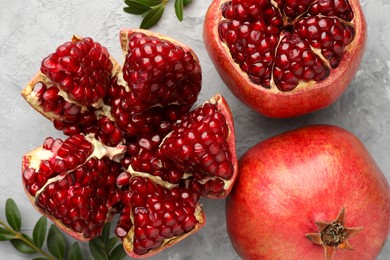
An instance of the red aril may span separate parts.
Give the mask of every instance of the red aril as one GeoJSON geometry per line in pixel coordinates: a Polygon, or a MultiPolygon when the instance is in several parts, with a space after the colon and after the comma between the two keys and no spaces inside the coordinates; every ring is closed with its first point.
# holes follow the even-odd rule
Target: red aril
{"type": "Polygon", "coordinates": [[[201,68],[196,54],[186,45],[168,37],[147,31],[123,29],[120,33],[120,42],[125,55],[123,66],[119,66],[110,55],[106,48],[90,38],[73,37],[71,41],[62,44],[42,62],[41,69],[24,89],[22,95],[33,108],[53,122],[55,127],[69,137],[65,141],[48,137],[42,146],[23,157],[23,182],[27,194],[34,207],[49,218],[60,228],[79,240],[89,240],[99,235],[104,225],[115,214],[121,214],[115,232],[123,241],[127,253],[133,257],[146,257],[157,253],[199,230],[205,223],[205,217],[199,200],[201,196],[211,198],[225,198],[231,189],[237,174],[237,163],[235,147],[234,126],[231,112],[224,98],[219,93],[197,108],[192,109],[201,89],[201,68]],[[173,151],[177,156],[170,156],[173,151]]]}
{"type": "Polygon", "coordinates": [[[335,101],[345,90],[351,82],[358,68],[364,53],[366,36],[366,26],[364,16],[358,0],[340,0],[290,1],[280,0],[276,1],[264,0],[260,1],[242,0],[217,0],[212,2],[207,12],[204,24],[204,39],[206,48],[219,74],[231,91],[243,102],[256,111],[269,117],[282,118],[298,116],[326,107],[335,101]]]}
{"type": "Polygon", "coordinates": [[[355,136],[343,129],[333,126],[315,125],[300,128],[271,138],[256,145],[245,153],[239,161],[239,174],[235,185],[227,201],[226,209],[227,229],[233,246],[242,259],[375,259],[379,254],[390,232],[390,188],[388,182],[365,147],[355,136]]]}

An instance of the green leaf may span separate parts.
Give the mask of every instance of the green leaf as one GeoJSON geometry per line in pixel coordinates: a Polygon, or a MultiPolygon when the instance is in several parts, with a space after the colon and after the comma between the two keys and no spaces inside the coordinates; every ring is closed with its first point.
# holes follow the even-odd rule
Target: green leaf
{"type": "Polygon", "coordinates": [[[192,0],[183,0],[183,5],[186,6],[191,3],[192,3],[192,0]]]}
{"type": "Polygon", "coordinates": [[[110,260],[121,260],[126,257],[127,253],[126,253],[122,244],[122,243],[120,244],[114,248],[110,255],[110,260]]]}
{"type": "MultiPolygon", "coordinates": [[[[18,251],[25,254],[31,254],[36,253],[36,250],[27,244],[22,240],[18,239],[12,239],[10,241],[14,248],[18,251]]],[[[32,239],[26,235],[22,234],[24,238],[28,240],[32,243],[33,243],[32,239]]]]}
{"type": "Polygon", "coordinates": [[[108,222],[104,225],[101,236],[103,242],[106,243],[108,240],[110,236],[110,232],[111,226],[110,222],[108,222]]]}
{"type": "Polygon", "coordinates": [[[152,7],[162,4],[163,0],[127,0],[127,2],[136,2],[143,5],[150,7],[152,7]]]}
{"type": "Polygon", "coordinates": [[[20,232],[21,226],[21,215],[19,210],[14,200],[10,198],[9,197],[6,201],[5,212],[7,221],[9,224],[15,231],[20,232]]]}
{"type": "Polygon", "coordinates": [[[47,245],[50,252],[57,258],[61,260],[65,259],[64,258],[65,251],[66,247],[66,240],[64,236],[61,232],[56,226],[52,224],[50,227],[47,239],[47,245]]]}
{"type": "Polygon", "coordinates": [[[70,248],[68,253],[67,254],[67,259],[72,260],[83,260],[83,255],[79,244],[80,243],[74,242],[70,248]]]}
{"type": "Polygon", "coordinates": [[[119,239],[117,238],[119,237],[112,237],[108,239],[105,243],[105,250],[106,252],[110,252],[114,247],[117,243],[119,239]]]}
{"type": "Polygon", "coordinates": [[[160,19],[164,11],[165,7],[164,5],[160,5],[155,7],[146,13],[141,23],[140,28],[144,29],[148,29],[157,23],[160,19]]]}
{"type": "Polygon", "coordinates": [[[46,217],[42,216],[35,225],[33,231],[33,239],[34,243],[38,248],[42,248],[43,244],[45,240],[47,229],[47,221],[46,217]]]}
{"type": "Polygon", "coordinates": [[[175,3],[175,12],[177,17],[179,21],[182,21],[183,19],[183,11],[184,7],[183,0],[176,0],[175,3]]]}
{"type": "Polygon", "coordinates": [[[107,260],[109,259],[106,253],[104,243],[100,237],[98,237],[94,239],[89,241],[89,247],[91,254],[95,260],[107,260]]]}
{"type": "Polygon", "coordinates": [[[0,227],[0,241],[7,241],[13,239],[15,239],[15,235],[13,233],[6,229],[2,227],[0,227]]]}
{"type": "Polygon", "coordinates": [[[38,258],[34,258],[31,260],[51,260],[49,258],[41,257],[36,257],[38,258]]]}
{"type": "Polygon", "coordinates": [[[125,12],[133,14],[142,14],[146,12],[152,8],[150,7],[145,5],[137,2],[131,1],[125,1],[125,2],[128,6],[129,7],[125,7],[124,10],[125,12]]]}

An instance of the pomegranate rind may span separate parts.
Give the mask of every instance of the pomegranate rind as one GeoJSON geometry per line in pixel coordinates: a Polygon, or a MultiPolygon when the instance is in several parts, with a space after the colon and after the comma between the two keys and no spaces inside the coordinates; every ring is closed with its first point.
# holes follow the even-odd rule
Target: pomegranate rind
{"type": "Polygon", "coordinates": [[[287,118],[299,116],[324,108],[335,102],[344,92],[352,81],[359,67],[365,51],[366,41],[366,22],[360,5],[359,0],[349,0],[350,5],[354,14],[354,18],[350,23],[355,28],[356,34],[352,43],[348,45],[337,69],[331,70],[330,76],[323,81],[315,82],[309,82],[287,92],[281,92],[275,86],[268,89],[253,83],[248,76],[231,57],[229,49],[219,38],[218,27],[219,23],[224,19],[221,10],[221,5],[230,0],[216,0],[211,3],[206,13],[203,31],[204,43],[207,51],[216,69],[220,76],[232,93],[244,103],[255,111],[268,117],[275,118],[287,118]]]}
{"type": "Polygon", "coordinates": [[[234,128],[234,122],[231,110],[225,98],[221,94],[217,94],[212,98],[208,102],[217,106],[219,111],[224,115],[226,123],[229,131],[228,135],[226,139],[229,147],[229,151],[232,157],[233,173],[232,177],[228,180],[223,180],[225,184],[224,189],[224,193],[220,195],[208,195],[207,198],[216,199],[222,199],[228,196],[232,189],[238,173],[238,163],[236,151],[236,144],[234,128]]]}
{"type": "Polygon", "coordinates": [[[345,208],[345,226],[350,227],[363,227],[363,231],[348,239],[354,250],[337,250],[334,259],[376,259],[390,231],[390,188],[387,180],[365,146],[355,135],[337,126],[325,125],[312,125],[296,129],[270,138],[255,145],[240,158],[239,165],[240,173],[233,190],[227,200],[226,209],[227,230],[233,246],[242,259],[324,259],[324,248],[314,244],[305,237],[306,233],[318,232],[315,221],[332,221],[342,208],[345,208]]]}

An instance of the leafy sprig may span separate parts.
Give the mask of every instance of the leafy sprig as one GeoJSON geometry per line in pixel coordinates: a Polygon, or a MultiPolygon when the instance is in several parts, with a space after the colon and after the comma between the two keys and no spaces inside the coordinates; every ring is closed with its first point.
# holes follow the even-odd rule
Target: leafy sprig
{"type": "Polygon", "coordinates": [[[111,227],[109,221],[104,227],[101,235],[95,238],[89,242],[89,248],[92,255],[95,260],[107,260],[109,259],[114,260],[118,260],[123,259],[127,255],[123,248],[123,246],[120,242],[118,245],[119,238],[115,236],[116,237],[110,237],[110,233],[111,227]]]}
{"type": "MultiPolygon", "coordinates": [[[[128,6],[124,8],[124,11],[131,14],[142,15],[143,17],[142,22],[141,20],[140,28],[147,29],[155,25],[161,18],[164,12],[166,6],[169,0],[124,0],[125,4],[128,6]]],[[[184,18],[184,7],[191,3],[193,0],[175,0],[174,9],[175,7],[175,13],[179,21],[182,21],[184,18]]]]}
{"type": "MultiPolygon", "coordinates": [[[[47,218],[42,216],[35,224],[32,232],[32,236],[21,231],[22,223],[22,216],[14,200],[10,198],[6,200],[5,210],[6,222],[0,219],[0,241],[9,241],[14,248],[21,253],[26,254],[38,254],[41,256],[33,258],[33,260],[84,260],[83,252],[78,242],[74,241],[70,247],[68,241],[64,235],[54,224],[50,224],[49,229],[47,218]],[[44,246],[46,241],[48,252],[46,252],[44,246]]],[[[122,245],[116,236],[110,237],[111,224],[107,222],[100,236],[88,242],[91,256],[96,260],[122,260],[126,255],[122,245]]]]}

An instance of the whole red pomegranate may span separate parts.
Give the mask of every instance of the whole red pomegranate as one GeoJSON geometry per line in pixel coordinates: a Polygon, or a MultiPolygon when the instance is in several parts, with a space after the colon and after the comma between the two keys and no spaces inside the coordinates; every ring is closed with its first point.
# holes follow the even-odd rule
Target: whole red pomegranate
{"type": "Polygon", "coordinates": [[[323,108],[334,102],[345,90],[353,79],[364,53],[366,37],[366,26],[364,17],[358,0],[306,0],[302,1],[292,0],[214,0],[207,11],[204,24],[204,42],[209,55],[222,79],[234,94],[243,102],[256,111],[269,117],[282,118],[297,116],[323,108]]]}
{"type": "Polygon", "coordinates": [[[386,179],[364,146],[354,135],[343,129],[333,126],[315,125],[300,128],[271,138],[256,145],[245,153],[239,161],[239,175],[231,194],[228,198],[226,207],[227,229],[233,246],[239,255],[244,259],[375,259],[387,239],[390,229],[390,188],[386,179]]]}
{"type": "Polygon", "coordinates": [[[228,195],[233,185],[237,172],[233,118],[227,102],[221,95],[217,94],[201,105],[193,109],[201,88],[201,68],[196,54],[186,45],[166,36],[143,30],[123,29],[120,33],[120,43],[125,56],[123,66],[114,61],[105,47],[91,38],[74,37],[43,59],[40,70],[23,90],[22,95],[32,107],[53,122],[55,127],[69,137],[64,140],[47,137],[42,146],[23,156],[22,179],[26,193],[35,208],[50,219],[61,229],[79,240],[89,240],[99,235],[105,223],[116,214],[120,215],[115,231],[116,235],[123,240],[124,249],[132,257],[139,258],[153,255],[194,233],[204,226],[206,218],[199,200],[201,196],[209,198],[222,198],[228,195]]]}

